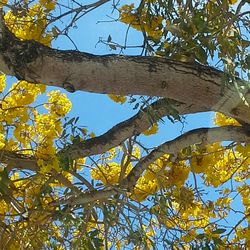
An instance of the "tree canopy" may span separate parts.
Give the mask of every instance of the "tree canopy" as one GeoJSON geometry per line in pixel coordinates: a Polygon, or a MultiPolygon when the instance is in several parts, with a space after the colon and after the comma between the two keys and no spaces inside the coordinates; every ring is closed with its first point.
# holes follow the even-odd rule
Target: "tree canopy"
{"type": "Polygon", "coordinates": [[[250,72],[250,13],[248,0],[144,0],[132,2],[103,0],[87,3],[57,0],[3,0],[0,4],[0,114],[0,249],[231,249],[250,249],[250,90],[249,86],[250,72]],[[61,89],[71,92],[82,91],[104,94],[118,105],[126,103],[137,113],[128,119],[116,124],[105,133],[96,136],[91,128],[84,127],[79,122],[79,117],[71,117],[69,113],[72,107],[71,101],[61,89]],[[106,39],[100,39],[101,46],[107,46],[112,52],[107,55],[95,55],[79,50],[71,36],[71,30],[84,22],[85,15],[95,15],[95,10],[107,5],[108,21],[127,25],[123,44],[114,40],[111,33],[106,39]],[[177,123],[184,124],[186,115],[195,114],[198,123],[200,112],[213,112],[213,124],[209,127],[200,127],[181,134],[156,146],[146,146],[145,137],[149,143],[159,131],[159,126],[170,126],[177,123]],[[62,37],[68,38],[76,50],[60,50],[55,47],[54,42],[62,37]],[[129,45],[128,33],[131,29],[141,34],[141,44],[129,45]],[[130,48],[136,48],[137,55],[129,55],[130,48]],[[46,90],[46,86],[55,86],[54,90],[46,90]]]}

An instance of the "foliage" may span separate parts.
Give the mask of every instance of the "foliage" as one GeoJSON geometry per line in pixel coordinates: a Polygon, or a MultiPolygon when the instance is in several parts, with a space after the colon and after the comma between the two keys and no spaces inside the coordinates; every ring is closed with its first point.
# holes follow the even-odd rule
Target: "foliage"
{"type": "MultiPolygon", "coordinates": [[[[246,142],[217,142],[208,145],[202,144],[191,145],[180,150],[177,155],[164,153],[147,167],[132,190],[125,190],[121,184],[131,172],[153,150],[142,145],[140,139],[158,133],[160,125],[151,117],[152,126],[139,135],[137,134],[118,145],[101,154],[75,159],[65,153],[70,145],[84,142],[96,138],[94,133],[78,125],[78,118],[68,118],[67,115],[71,108],[71,103],[64,93],[54,90],[46,93],[46,101],[44,95],[46,89],[44,85],[18,81],[10,87],[6,87],[6,76],[2,74],[0,78],[0,144],[1,158],[0,181],[0,248],[6,249],[155,249],[162,247],[166,249],[246,249],[250,247],[250,185],[249,181],[250,145],[246,142]],[[64,199],[80,196],[91,194],[91,199],[88,203],[70,204],[63,203],[64,199]],[[108,191],[110,187],[116,188],[116,194],[108,198],[95,198],[95,192],[101,190],[108,191]]],[[[246,13],[240,8],[244,5],[233,0],[203,1],[176,1],[146,0],[140,2],[138,6],[134,3],[114,7],[119,13],[119,21],[142,33],[144,38],[143,51],[147,55],[165,57],[184,62],[216,65],[221,62],[220,67],[224,69],[227,84],[234,86],[238,76],[245,80],[249,79],[250,68],[248,50],[249,19],[246,13]]],[[[59,9],[64,9],[66,4],[50,0],[28,1],[24,0],[17,4],[5,1],[1,3],[6,13],[4,17],[6,26],[21,40],[34,40],[46,46],[51,46],[52,40],[61,35],[67,35],[70,29],[87,7],[72,1],[71,9],[60,14],[59,9]],[[72,20],[63,30],[55,22],[75,13],[72,20]]],[[[216,112],[214,120],[216,126],[241,126],[240,122],[216,112]]],[[[123,104],[128,98],[109,94],[111,100],[123,104]]],[[[110,37],[107,42],[111,49],[117,48],[110,37]]],[[[177,114],[172,121],[179,120],[177,114]]]]}

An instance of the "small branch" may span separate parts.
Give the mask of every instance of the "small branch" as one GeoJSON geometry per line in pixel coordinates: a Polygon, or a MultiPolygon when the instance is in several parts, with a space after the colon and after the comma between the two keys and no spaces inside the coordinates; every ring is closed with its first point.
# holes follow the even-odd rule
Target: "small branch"
{"type": "Polygon", "coordinates": [[[94,188],[88,180],[87,180],[82,176],[76,172],[75,172],[71,170],[68,170],[66,171],[73,175],[77,178],[85,185],[86,185],[86,186],[90,191],[94,191],[95,190],[94,188]]]}
{"type": "Polygon", "coordinates": [[[66,187],[70,188],[72,191],[73,192],[74,192],[79,195],[79,194],[83,193],[81,191],[64,176],[60,173],[59,173],[54,169],[52,169],[52,174],[55,179],[56,179],[62,184],[66,187]]]}
{"type": "Polygon", "coordinates": [[[182,149],[195,144],[210,144],[219,141],[225,141],[246,142],[250,142],[250,136],[249,131],[244,130],[242,127],[226,126],[225,127],[205,128],[195,129],[184,134],[180,136],[173,140],[166,142],[159,146],[144,158],[138,162],[123,182],[121,186],[131,191],[136,184],[137,181],[145,169],[157,159],[161,157],[162,155],[167,153],[170,154],[175,155],[182,149]]]}
{"type": "Polygon", "coordinates": [[[119,192],[115,189],[113,188],[109,188],[107,189],[101,190],[97,190],[84,193],[80,195],[74,196],[68,197],[70,198],[63,199],[53,202],[50,204],[51,206],[64,205],[68,205],[72,206],[81,204],[82,205],[97,201],[104,200],[108,198],[113,195],[117,194],[119,192]]]}
{"type": "Polygon", "coordinates": [[[100,6],[104,4],[105,3],[109,2],[111,0],[100,0],[91,4],[79,6],[78,8],[75,8],[68,11],[52,19],[51,20],[49,23],[50,24],[56,21],[61,19],[66,16],[71,14],[76,13],[78,14],[91,8],[99,7],[100,6]]]}

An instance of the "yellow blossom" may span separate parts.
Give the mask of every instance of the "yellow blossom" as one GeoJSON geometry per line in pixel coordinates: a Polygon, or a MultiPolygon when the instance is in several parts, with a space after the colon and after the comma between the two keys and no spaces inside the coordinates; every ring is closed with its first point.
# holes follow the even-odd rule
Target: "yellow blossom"
{"type": "MultiPolygon", "coordinates": [[[[98,167],[91,170],[91,177],[96,180],[100,180],[105,185],[109,184],[113,185],[119,182],[120,175],[121,171],[121,167],[119,164],[115,162],[112,162],[105,165],[99,165],[98,167]]],[[[132,168],[132,164],[128,164],[130,165],[126,168],[125,175],[124,177],[130,172],[132,168]]]]}
{"type": "Polygon", "coordinates": [[[126,97],[121,95],[119,95],[109,94],[109,96],[108,94],[109,98],[113,100],[114,102],[122,104],[126,102],[126,97]]]}
{"type": "Polygon", "coordinates": [[[5,146],[5,135],[1,133],[0,134],[0,149],[3,149],[5,146]]]}
{"type": "Polygon", "coordinates": [[[147,136],[154,134],[156,134],[158,131],[158,127],[157,123],[154,123],[149,129],[143,132],[144,135],[147,136]]]}
{"type": "Polygon", "coordinates": [[[234,5],[232,4],[236,4],[238,0],[228,0],[229,4],[234,5]]]}
{"type": "Polygon", "coordinates": [[[131,198],[139,202],[140,202],[146,199],[149,195],[153,195],[154,194],[159,190],[159,186],[157,180],[149,180],[142,176],[142,177],[139,178],[131,196],[131,198]]]}
{"type": "Polygon", "coordinates": [[[39,2],[41,5],[42,6],[49,11],[54,10],[56,5],[56,1],[50,0],[39,0],[39,2]]]}
{"type": "Polygon", "coordinates": [[[0,92],[3,92],[4,88],[5,90],[6,82],[6,76],[3,74],[1,74],[0,77],[0,92]]]}
{"type": "Polygon", "coordinates": [[[221,113],[217,112],[215,115],[214,121],[215,125],[222,126],[230,125],[235,126],[240,126],[240,125],[236,120],[221,113]]]}
{"type": "Polygon", "coordinates": [[[50,113],[55,115],[61,117],[65,116],[71,109],[72,105],[70,101],[66,96],[65,94],[60,93],[60,91],[52,91],[47,94],[49,97],[48,101],[44,106],[50,113]]]}

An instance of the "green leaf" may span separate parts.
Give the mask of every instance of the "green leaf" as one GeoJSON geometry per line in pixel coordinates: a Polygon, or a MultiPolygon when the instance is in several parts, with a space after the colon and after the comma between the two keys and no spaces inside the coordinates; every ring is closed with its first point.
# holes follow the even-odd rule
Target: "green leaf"
{"type": "Polygon", "coordinates": [[[71,159],[67,156],[62,155],[62,156],[59,157],[59,165],[61,169],[65,170],[69,170],[70,164],[71,162],[72,164],[72,160],[69,160],[71,159]]]}
{"type": "Polygon", "coordinates": [[[246,47],[250,46],[250,41],[242,39],[241,44],[242,42],[242,46],[246,48],[246,47]]]}
{"type": "Polygon", "coordinates": [[[200,46],[197,48],[197,50],[195,54],[197,60],[203,64],[207,64],[207,54],[205,50],[200,46]]]}
{"type": "Polygon", "coordinates": [[[205,234],[203,233],[198,235],[195,237],[198,239],[204,239],[205,238],[205,234]]]}
{"type": "Polygon", "coordinates": [[[138,109],[139,105],[139,103],[136,103],[134,107],[133,106],[133,110],[138,109]]]}
{"type": "Polygon", "coordinates": [[[116,46],[112,44],[109,44],[109,46],[112,50],[116,50],[116,46]]]}
{"type": "Polygon", "coordinates": [[[217,245],[224,245],[224,242],[219,238],[213,238],[214,244],[217,245]]]}
{"type": "Polygon", "coordinates": [[[217,229],[213,231],[212,230],[212,234],[221,234],[225,232],[226,230],[227,229],[220,228],[218,229],[217,229]]]}
{"type": "Polygon", "coordinates": [[[93,238],[99,234],[100,233],[99,230],[96,229],[90,232],[90,237],[93,238]]]}
{"type": "Polygon", "coordinates": [[[182,33],[180,29],[177,25],[170,25],[166,27],[166,30],[170,31],[173,35],[177,36],[181,36],[182,33]]]}
{"type": "Polygon", "coordinates": [[[109,44],[112,40],[112,37],[109,35],[107,39],[107,41],[109,44]]]}
{"type": "Polygon", "coordinates": [[[250,55],[247,55],[245,60],[246,64],[248,70],[250,70],[250,55]]]}
{"type": "Polygon", "coordinates": [[[202,247],[202,250],[210,250],[210,249],[209,245],[205,245],[207,246],[202,247]]]}
{"type": "Polygon", "coordinates": [[[60,33],[60,30],[55,26],[54,26],[51,31],[53,35],[53,37],[57,37],[60,33]]]}
{"type": "Polygon", "coordinates": [[[66,124],[68,125],[69,124],[73,124],[73,123],[75,119],[74,117],[70,119],[66,124]]]}

